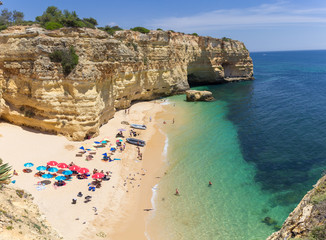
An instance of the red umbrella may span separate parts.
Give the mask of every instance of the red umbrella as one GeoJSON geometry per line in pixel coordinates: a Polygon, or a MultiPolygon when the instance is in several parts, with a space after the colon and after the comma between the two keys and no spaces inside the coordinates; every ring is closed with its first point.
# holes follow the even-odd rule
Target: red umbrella
{"type": "Polygon", "coordinates": [[[55,161],[51,161],[46,164],[49,166],[55,166],[59,164],[55,161]]]}
{"type": "Polygon", "coordinates": [[[85,168],[81,168],[77,171],[80,173],[84,174],[89,172],[89,169],[85,168]]]}
{"type": "Polygon", "coordinates": [[[96,172],[93,176],[92,174],[92,178],[97,179],[105,177],[104,176],[104,174],[99,172],[97,174],[96,172]]]}
{"type": "Polygon", "coordinates": [[[76,171],[77,171],[81,168],[79,166],[75,165],[71,166],[70,165],[69,170],[76,171]]]}
{"type": "Polygon", "coordinates": [[[60,163],[56,166],[59,168],[68,168],[68,165],[64,163],[60,163]]]}

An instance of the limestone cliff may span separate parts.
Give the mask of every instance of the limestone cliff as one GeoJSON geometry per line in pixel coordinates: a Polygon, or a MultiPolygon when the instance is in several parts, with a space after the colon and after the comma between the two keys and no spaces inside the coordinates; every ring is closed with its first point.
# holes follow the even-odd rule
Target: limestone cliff
{"type": "Polygon", "coordinates": [[[243,43],[235,40],[224,40],[207,37],[200,37],[178,33],[159,31],[152,31],[146,34],[130,31],[120,31],[111,36],[101,30],[78,28],[65,28],[53,31],[48,31],[36,26],[28,27],[19,27],[15,26],[0,32],[0,118],[15,124],[28,126],[48,132],[64,135],[73,140],[82,140],[87,135],[97,135],[100,126],[111,118],[116,110],[126,108],[135,100],[148,100],[181,92],[189,88],[189,83],[214,83],[237,80],[248,80],[253,78],[253,64],[248,51],[243,43]],[[67,48],[73,45],[79,58],[78,66],[67,76],[64,75],[60,63],[51,62],[49,54],[55,50],[67,48]]]}
{"type": "Polygon", "coordinates": [[[28,240],[32,239],[39,240],[57,240],[62,239],[58,234],[48,223],[45,219],[40,213],[38,207],[32,201],[31,195],[26,193],[22,190],[15,189],[4,185],[0,185],[0,240],[16,239],[23,240],[28,240]]]}
{"type": "Polygon", "coordinates": [[[312,190],[307,193],[298,205],[285,221],[280,231],[276,232],[270,236],[267,240],[285,240],[294,239],[325,240],[326,238],[326,176],[323,176],[317,183],[312,190]]]}

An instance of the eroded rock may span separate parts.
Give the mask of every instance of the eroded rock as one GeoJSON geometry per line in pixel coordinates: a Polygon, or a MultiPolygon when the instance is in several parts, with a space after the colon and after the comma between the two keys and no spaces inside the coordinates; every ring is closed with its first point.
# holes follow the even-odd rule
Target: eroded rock
{"type": "Polygon", "coordinates": [[[178,33],[155,31],[146,34],[130,31],[118,31],[113,37],[100,30],[81,28],[64,28],[52,31],[45,30],[37,26],[16,26],[0,32],[0,118],[18,125],[28,126],[46,132],[63,135],[72,140],[83,140],[86,136],[97,135],[99,131],[99,127],[113,117],[116,110],[129,107],[132,101],[139,100],[149,100],[182,92],[189,89],[189,83],[214,83],[237,80],[248,80],[253,78],[253,64],[248,52],[243,43],[235,40],[226,41],[209,37],[200,37],[178,33]],[[69,47],[73,45],[79,58],[79,63],[69,75],[65,77],[60,63],[51,62],[48,54],[57,49],[69,47]]]}
{"type": "Polygon", "coordinates": [[[199,101],[206,101],[206,102],[210,101],[214,101],[216,99],[213,96],[212,92],[208,91],[191,90],[187,90],[186,93],[186,100],[190,102],[199,101]]]}

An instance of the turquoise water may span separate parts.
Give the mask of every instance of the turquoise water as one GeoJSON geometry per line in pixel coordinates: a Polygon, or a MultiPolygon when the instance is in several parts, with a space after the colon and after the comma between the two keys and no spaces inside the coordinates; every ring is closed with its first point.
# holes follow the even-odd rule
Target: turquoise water
{"type": "Polygon", "coordinates": [[[176,123],[164,125],[169,141],[167,159],[169,165],[167,173],[160,181],[155,199],[156,210],[151,222],[162,227],[149,232],[153,239],[207,239],[238,240],[265,239],[281,225],[288,215],[320,176],[326,165],[326,132],[325,128],[326,118],[326,51],[309,51],[305,52],[290,52],[256,53],[252,54],[255,66],[255,81],[200,87],[212,91],[218,101],[207,103],[188,103],[184,101],[185,96],[174,96],[167,99],[174,109],[176,123]],[[180,192],[180,196],[173,195],[177,187],[180,192]],[[268,223],[261,221],[267,217],[273,222],[268,223]],[[209,187],[208,181],[212,181],[213,185],[209,187]]]}

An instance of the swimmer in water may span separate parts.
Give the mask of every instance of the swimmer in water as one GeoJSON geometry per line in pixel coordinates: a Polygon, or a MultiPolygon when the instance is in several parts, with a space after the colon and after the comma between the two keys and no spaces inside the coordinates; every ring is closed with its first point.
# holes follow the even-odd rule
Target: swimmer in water
{"type": "Polygon", "coordinates": [[[209,186],[213,185],[212,184],[211,180],[210,182],[209,180],[209,186]]]}

